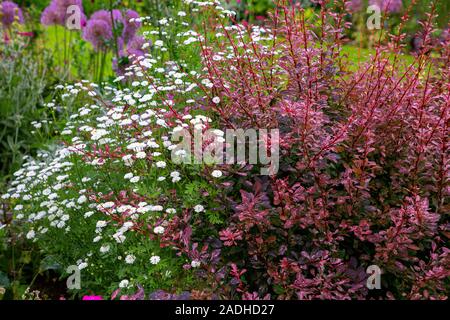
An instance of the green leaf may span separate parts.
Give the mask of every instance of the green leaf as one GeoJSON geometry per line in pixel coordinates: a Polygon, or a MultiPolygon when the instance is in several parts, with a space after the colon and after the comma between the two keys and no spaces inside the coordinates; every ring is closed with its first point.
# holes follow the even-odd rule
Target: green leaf
{"type": "Polygon", "coordinates": [[[58,271],[62,270],[62,266],[59,262],[55,256],[50,255],[48,256],[47,256],[41,261],[40,268],[41,271],[53,270],[57,270],[58,271]]]}
{"type": "Polygon", "coordinates": [[[10,281],[6,273],[5,273],[1,271],[0,272],[0,287],[7,288],[10,286],[10,281]]]}
{"type": "Polygon", "coordinates": [[[220,224],[224,222],[221,218],[219,213],[217,212],[208,211],[207,210],[206,215],[210,223],[215,224],[220,224]]]}
{"type": "Polygon", "coordinates": [[[22,251],[20,259],[20,262],[24,264],[28,264],[31,263],[32,259],[32,252],[30,251],[22,251]]]}

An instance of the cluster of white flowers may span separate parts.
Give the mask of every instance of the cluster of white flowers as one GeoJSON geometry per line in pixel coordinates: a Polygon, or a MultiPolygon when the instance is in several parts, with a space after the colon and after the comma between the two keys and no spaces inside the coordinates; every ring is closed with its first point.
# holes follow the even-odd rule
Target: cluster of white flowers
{"type": "MultiPolygon", "coordinates": [[[[210,88],[214,85],[211,80],[202,76],[200,71],[185,72],[178,63],[167,61],[162,55],[154,57],[148,54],[137,59],[115,82],[132,81],[130,88],[119,89],[108,85],[100,92],[96,84],[83,80],[73,84],[56,86],[61,93],[62,105],[69,104],[78,99],[87,103],[73,111],[61,134],[66,143],[50,151],[38,153],[36,158],[26,157],[24,166],[14,174],[14,180],[2,199],[11,201],[14,205],[14,218],[25,225],[24,237],[37,242],[42,237],[67,237],[63,239],[78,239],[78,235],[71,236],[72,228],[85,228],[90,245],[88,254],[84,253],[74,259],[80,269],[98,267],[102,264],[92,262],[95,256],[92,252],[100,253],[98,259],[105,259],[114,255],[115,261],[123,259],[121,263],[126,266],[147,260],[154,266],[162,261],[155,243],[155,254],[149,258],[128,249],[127,239],[140,236],[135,230],[141,225],[153,225],[153,235],[158,237],[164,234],[171,215],[177,214],[176,204],[168,205],[166,197],[157,198],[166,190],[177,187],[181,188],[187,177],[181,166],[171,160],[172,152],[181,157],[185,156],[184,150],[177,150],[171,138],[177,131],[188,128],[202,130],[209,128],[211,119],[203,115],[192,115],[187,112],[173,113],[197,102],[193,97],[203,96],[196,82],[210,88]],[[50,236],[48,230],[54,231],[50,236]]],[[[179,44],[188,46],[202,38],[195,31],[187,30],[178,34],[179,44]]],[[[222,8],[219,1],[183,1],[196,7],[213,6],[225,16],[234,14],[222,8]]],[[[156,54],[164,53],[165,39],[158,39],[152,43],[159,49],[156,54]]],[[[198,213],[205,212],[205,206],[198,204],[188,209],[198,213]]],[[[222,170],[212,170],[211,177],[222,178],[222,170]]],[[[130,280],[122,280],[118,287],[127,289],[130,285],[130,280]]],[[[167,26],[172,20],[164,19],[158,21],[161,27],[167,26]]],[[[60,108],[54,101],[46,105],[49,109],[60,108]]],[[[220,97],[212,97],[213,104],[221,104],[220,97]]],[[[193,268],[200,267],[200,262],[195,260],[191,262],[193,268]]],[[[43,123],[37,121],[32,124],[39,130],[43,123]]],[[[177,15],[181,19],[187,15],[181,10],[177,15]]],[[[150,31],[143,35],[152,36],[159,34],[150,31]]],[[[217,136],[222,137],[224,132],[217,130],[217,136]]],[[[147,18],[141,18],[140,22],[145,22],[147,18]]]]}

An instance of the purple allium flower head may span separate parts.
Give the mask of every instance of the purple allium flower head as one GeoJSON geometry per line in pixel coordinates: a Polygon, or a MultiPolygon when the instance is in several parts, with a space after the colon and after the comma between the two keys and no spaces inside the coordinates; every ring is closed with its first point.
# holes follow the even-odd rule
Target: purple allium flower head
{"type": "MultiPolygon", "coordinates": [[[[111,13],[110,11],[103,10],[99,10],[92,14],[90,20],[101,20],[107,23],[110,29],[112,30],[112,26],[111,13]]],[[[124,25],[123,24],[123,20],[121,12],[118,10],[113,10],[113,17],[115,24],[116,28],[118,27],[117,23],[124,25]]]]}
{"type": "Polygon", "coordinates": [[[59,8],[59,9],[63,9],[66,10],[69,6],[76,5],[82,8],[82,0],[53,0],[59,8]]]}
{"type": "Polygon", "coordinates": [[[144,54],[149,50],[147,50],[142,46],[147,43],[151,45],[151,41],[147,41],[144,37],[140,36],[135,36],[129,43],[127,49],[129,54],[131,55],[135,55],[136,57],[140,56],[144,56],[144,54]]]}
{"type": "Polygon", "coordinates": [[[78,6],[82,15],[81,19],[85,18],[83,11],[83,9],[82,0],[54,0],[64,23],[68,17],[72,13],[68,12],[68,8],[72,6],[78,6]]]}
{"type": "Polygon", "coordinates": [[[48,26],[53,25],[62,25],[63,23],[62,18],[54,1],[51,4],[44,9],[41,15],[41,19],[40,20],[42,25],[48,26]]]}
{"type": "Polygon", "coordinates": [[[103,20],[97,19],[90,19],[87,24],[83,31],[83,39],[90,42],[97,51],[105,47],[108,41],[112,39],[113,35],[112,30],[108,24],[108,23],[103,20]]]}
{"type": "Polygon", "coordinates": [[[81,20],[86,20],[83,11],[82,0],[53,0],[48,7],[46,7],[42,13],[41,18],[41,23],[46,26],[53,25],[60,25],[64,26],[67,19],[71,13],[67,9],[72,6],[78,6],[82,15],[81,20]]]}
{"type": "Polygon", "coordinates": [[[122,36],[125,42],[126,43],[127,43],[133,39],[135,35],[137,30],[141,27],[141,23],[135,19],[139,19],[139,15],[136,11],[132,10],[128,10],[125,14],[124,21],[124,27],[123,31],[122,36]]]}
{"type": "Polygon", "coordinates": [[[1,23],[2,23],[4,27],[8,27],[12,25],[16,18],[17,19],[20,24],[24,21],[22,12],[18,5],[13,2],[9,1],[5,1],[1,3],[0,2],[1,19],[1,23]]]}
{"type": "Polygon", "coordinates": [[[402,1],[403,0],[369,0],[369,5],[375,5],[379,7],[383,12],[392,13],[396,13],[400,12],[403,6],[402,1]]]}
{"type": "MultiPolygon", "coordinates": [[[[111,16],[111,11],[99,10],[94,13],[91,17],[86,26],[83,33],[83,38],[88,41],[92,43],[94,47],[97,50],[105,46],[107,41],[113,39],[113,26],[111,16]]],[[[123,24],[123,20],[121,12],[118,10],[114,10],[112,11],[115,27],[118,28],[123,24]]],[[[123,39],[120,37],[117,39],[118,43],[119,51],[123,46],[123,39]]]]}
{"type": "Polygon", "coordinates": [[[361,11],[363,8],[363,4],[362,0],[350,0],[350,1],[346,3],[346,7],[349,12],[354,13],[361,11]]]}
{"type": "Polygon", "coordinates": [[[119,51],[119,55],[122,56],[124,55],[124,45],[125,45],[123,40],[120,36],[118,39],[117,37],[117,47],[119,51]]]}

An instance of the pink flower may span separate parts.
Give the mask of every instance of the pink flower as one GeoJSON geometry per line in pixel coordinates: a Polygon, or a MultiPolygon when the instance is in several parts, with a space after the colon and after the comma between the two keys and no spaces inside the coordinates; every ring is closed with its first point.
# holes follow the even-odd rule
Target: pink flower
{"type": "Polygon", "coordinates": [[[87,296],[83,296],[82,300],[103,300],[103,297],[101,296],[97,296],[93,295],[91,296],[85,295],[87,296]]]}
{"type": "Polygon", "coordinates": [[[19,32],[17,33],[19,36],[28,37],[34,37],[34,33],[32,32],[19,32]]]}

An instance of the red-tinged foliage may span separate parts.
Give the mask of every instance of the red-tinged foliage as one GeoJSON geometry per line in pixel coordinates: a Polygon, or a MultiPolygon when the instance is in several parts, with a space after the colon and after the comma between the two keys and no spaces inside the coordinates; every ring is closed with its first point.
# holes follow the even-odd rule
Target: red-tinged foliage
{"type": "MultiPolygon", "coordinates": [[[[428,20],[421,23],[423,45],[410,64],[401,56],[405,38],[401,32],[386,36],[387,41],[380,41],[370,59],[354,68],[342,53],[346,13],[338,9],[330,10],[328,0],[318,1],[322,8],[314,21],[306,19],[303,9],[297,6],[279,5],[272,17],[270,29],[264,31],[265,40],[257,39],[251,26],[219,26],[216,31],[225,35],[216,42],[202,41],[202,59],[209,79],[214,85],[208,95],[220,97],[221,103],[206,106],[220,118],[225,128],[231,124],[237,128],[272,128],[280,130],[280,171],[270,178],[258,176],[256,168],[242,169],[236,180],[246,182],[234,184],[235,190],[241,193],[219,236],[225,246],[221,253],[221,261],[231,272],[216,285],[228,295],[234,292],[245,299],[264,297],[283,299],[361,299],[370,297],[389,299],[447,299],[449,288],[449,197],[450,189],[449,169],[450,39],[435,40],[433,24],[434,12],[432,7],[428,20]],[[382,290],[369,291],[366,286],[366,268],[374,263],[382,269],[382,290]]],[[[406,12],[402,21],[409,20],[406,12]]]]}

